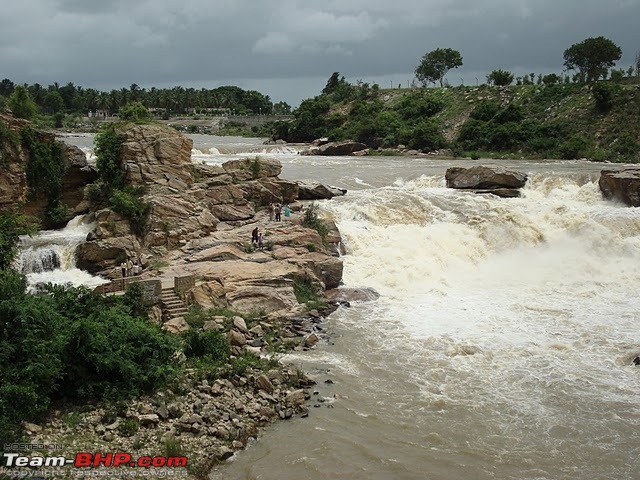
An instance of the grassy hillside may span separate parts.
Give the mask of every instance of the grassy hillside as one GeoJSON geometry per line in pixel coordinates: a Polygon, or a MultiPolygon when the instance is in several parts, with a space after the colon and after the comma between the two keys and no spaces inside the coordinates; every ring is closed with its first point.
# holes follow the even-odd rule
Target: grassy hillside
{"type": "Polygon", "coordinates": [[[587,158],[599,161],[640,161],[640,86],[601,82],[597,84],[560,84],[545,86],[530,85],[499,87],[490,86],[413,89],[379,89],[375,86],[342,84],[334,90],[304,101],[295,113],[296,119],[293,123],[276,125],[274,137],[294,141],[311,141],[316,138],[327,137],[331,140],[358,140],[374,148],[393,148],[400,144],[424,151],[451,148],[456,155],[491,154],[495,156],[511,156],[565,158],[587,158]]]}

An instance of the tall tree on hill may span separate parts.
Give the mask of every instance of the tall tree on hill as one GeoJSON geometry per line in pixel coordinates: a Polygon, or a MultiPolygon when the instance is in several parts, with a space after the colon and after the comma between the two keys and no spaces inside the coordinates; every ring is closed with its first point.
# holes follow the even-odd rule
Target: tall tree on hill
{"type": "Polygon", "coordinates": [[[448,48],[439,48],[424,55],[420,63],[415,70],[415,74],[417,78],[425,87],[430,83],[440,82],[442,88],[444,77],[449,70],[463,65],[462,57],[459,51],[448,48]]]}
{"type": "Polygon", "coordinates": [[[601,36],[600,37],[588,38],[579,43],[574,44],[564,51],[564,64],[567,69],[572,70],[577,69],[579,77],[584,81],[591,82],[596,81],[607,74],[609,68],[614,66],[616,61],[620,59],[622,55],[620,47],[610,40],[601,36]]]}
{"type": "Polygon", "coordinates": [[[34,117],[38,111],[38,108],[29,93],[28,89],[22,85],[17,85],[8,100],[8,105],[14,115],[17,117],[25,119],[30,119],[34,117]]]}
{"type": "Polygon", "coordinates": [[[512,73],[501,69],[493,70],[487,77],[488,84],[492,84],[496,86],[503,86],[510,85],[513,81],[514,77],[512,73]]]}

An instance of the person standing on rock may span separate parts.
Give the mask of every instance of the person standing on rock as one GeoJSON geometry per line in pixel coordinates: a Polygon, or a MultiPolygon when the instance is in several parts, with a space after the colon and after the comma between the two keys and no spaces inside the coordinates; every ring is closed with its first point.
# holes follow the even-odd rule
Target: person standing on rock
{"type": "Polygon", "coordinates": [[[272,203],[270,203],[268,208],[269,214],[269,220],[272,221],[273,221],[274,217],[274,204],[272,203]]]}
{"type": "Polygon", "coordinates": [[[284,214],[286,218],[290,217],[290,207],[288,203],[284,205],[284,214]]]}
{"type": "Polygon", "coordinates": [[[257,227],[255,227],[252,232],[252,241],[251,239],[252,244],[256,245],[258,244],[259,228],[257,227]]]}
{"type": "Polygon", "coordinates": [[[122,261],[120,267],[121,267],[122,277],[122,278],[126,278],[127,274],[127,265],[125,261],[122,261]]]}
{"type": "Polygon", "coordinates": [[[131,259],[129,258],[126,265],[127,267],[127,276],[132,276],[133,270],[133,263],[131,259]]]}
{"type": "Polygon", "coordinates": [[[259,232],[258,237],[258,248],[261,250],[263,250],[264,246],[263,239],[263,233],[261,232],[259,232]]]}
{"type": "Polygon", "coordinates": [[[280,222],[281,220],[281,205],[279,204],[277,204],[275,208],[275,218],[276,222],[280,222]]]}

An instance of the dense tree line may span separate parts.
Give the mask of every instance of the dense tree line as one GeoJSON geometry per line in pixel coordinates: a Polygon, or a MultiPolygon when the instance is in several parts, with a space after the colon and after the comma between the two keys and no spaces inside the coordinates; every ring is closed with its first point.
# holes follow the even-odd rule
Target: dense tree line
{"type": "Polygon", "coordinates": [[[269,96],[254,90],[244,90],[235,86],[224,86],[213,89],[197,89],[178,86],[168,89],[160,89],[153,87],[149,89],[142,88],[134,83],[128,88],[114,89],[108,92],[77,86],[71,82],[61,86],[57,83],[45,87],[37,83],[30,85],[18,85],[6,78],[0,81],[0,102],[7,103],[17,91],[22,97],[28,93],[33,102],[33,106],[43,113],[52,114],[63,112],[70,114],[74,113],[84,115],[90,111],[104,110],[113,114],[129,103],[138,101],[150,109],[159,109],[171,114],[183,114],[202,111],[206,108],[232,112],[236,114],[253,114],[290,113],[291,107],[285,102],[279,102],[274,105],[269,96]]]}

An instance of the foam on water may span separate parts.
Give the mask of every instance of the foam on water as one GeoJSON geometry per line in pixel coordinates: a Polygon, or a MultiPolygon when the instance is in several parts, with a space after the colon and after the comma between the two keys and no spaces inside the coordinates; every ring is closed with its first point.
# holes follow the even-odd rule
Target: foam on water
{"type": "Polygon", "coordinates": [[[90,216],[80,215],[69,221],[66,227],[60,230],[45,230],[31,237],[27,236],[21,237],[21,249],[17,267],[26,275],[28,284],[32,287],[40,283],[46,283],[96,286],[108,281],[76,268],[75,261],[75,251],[78,245],[86,239],[87,235],[96,225],[90,221],[90,216]]]}

